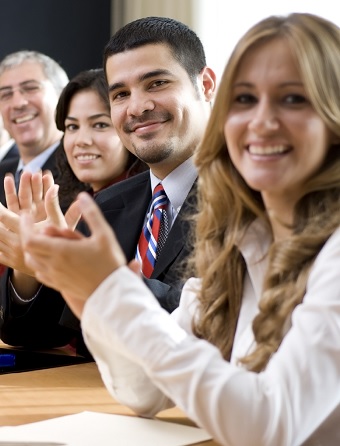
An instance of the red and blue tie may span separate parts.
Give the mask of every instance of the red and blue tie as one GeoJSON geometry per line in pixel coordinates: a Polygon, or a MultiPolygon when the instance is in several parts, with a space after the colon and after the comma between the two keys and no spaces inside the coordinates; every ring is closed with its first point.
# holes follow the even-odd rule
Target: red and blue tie
{"type": "Polygon", "coordinates": [[[147,220],[143,228],[138,244],[136,256],[141,265],[141,270],[145,277],[150,278],[152,273],[160,250],[165,240],[167,234],[164,233],[168,231],[166,208],[168,205],[168,199],[162,185],[158,184],[154,189],[150,209],[147,220]]]}

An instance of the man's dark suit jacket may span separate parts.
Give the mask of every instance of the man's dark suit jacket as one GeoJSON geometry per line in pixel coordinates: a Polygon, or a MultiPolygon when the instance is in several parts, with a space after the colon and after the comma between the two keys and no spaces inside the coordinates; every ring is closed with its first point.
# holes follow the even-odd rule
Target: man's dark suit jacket
{"type": "MultiPolygon", "coordinates": [[[[0,202],[6,206],[6,202],[4,188],[4,179],[7,173],[11,173],[15,175],[19,162],[19,157],[14,157],[7,159],[4,158],[0,163],[0,202]]],[[[49,157],[46,161],[42,167],[42,170],[51,170],[54,177],[57,178],[57,171],[55,161],[55,150],[49,157]]]]}
{"type": "Polygon", "coordinates": [[[7,153],[2,159],[0,162],[0,163],[10,159],[14,158],[18,159],[19,157],[19,151],[17,146],[16,143],[13,143],[13,144],[10,148],[7,153]]]}
{"type": "MultiPolygon", "coordinates": [[[[128,261],[134,258],[137,245],[144,221],[151,199],[150,172],[145,172],[109,187],[96,196],[96,201],[108,222],[114,230],[128,261]]],[[[63,300],[55,291],[43,286],[38,296],[22,315],[16,305],[15,312],[10,319],[5,315],[1,336],[5,342],[16,345],[22,345],[23,340],[27,343],[29,335],[31,344],[41,343],[41,324],[43,320],[46,333],[45,342],[50,345],[57,342],[56,335],[61,337],[59,345],[65,344],[63,334],[52,331],[56,324],[63,327],[79,331],[79,321],[74,316],[66,305],[62,306],[63,300]]],[[[187,243],[190,224],[185,215],[190,215],[195,208],[196,201],[193,187],[173,225],[157,262],[153,273],[150,279],[146,279],[146,283],[153,292],[163,308],[170,312],[177,308],[183,281],[183,263],[189,254],[190,248],[187,243]]],[[[83,224],[79,228],[83,233],[88,234],[87,227],[83,224]]],[[[2,311],[6,315],[15,308],[5,310],[3,301],[2,311]]],[[[7,292],[7,303],[11,306],[7,292]]]]}
{"type": "MultiPolygon", "coordinates": [[[[148,171],[137,176],[106,189],[97,195],[96,201],[110,225],[114,230],[128,261],[135,257],[136,249],[146,214],[152,198],[150,175],[148,171]]],[[[190,249],[188,243],[190,224],[187,217],[196,210],[195,187],[193,187],[182,207],[171,229],[166,242],[160,254],[150,279],[145,280],[147,284],[159,301],[162,307],[171,312],[177,307],[183,282],[183,263],[188,256],[190,249]]]]}

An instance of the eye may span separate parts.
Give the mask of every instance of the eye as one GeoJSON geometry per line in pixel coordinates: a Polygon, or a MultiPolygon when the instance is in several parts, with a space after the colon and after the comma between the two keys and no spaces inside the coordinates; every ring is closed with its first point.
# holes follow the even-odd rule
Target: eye
{"type": "Polygon", "coordinates": [[[235,97],[234,102],[241,104],[253,104],[257,102],[257,98],[253,95],[249,93],[242,93],[244,94],[239,94],[235,97]]]}
{"type": "Polygon", "coordinates": [[[65,131],[67,131],[71,132],[77,130],[79,127],[77,125],[73,124],[68,124],[66,125],[65,126],[65,131]]]}
{"type": "Polygon", "coordinates": [[[117,100],[123,99],[128,96],[129,93],[126,91],[120,91],[110,95],[111,102],[113,102],[117,100]]]}
{"type": "Polygon", "coordinates": [[[111,125],[111,124],[104,122],[98,122],[94,124],[94,128],[98,129],[102,130],[100,129],[105,129],[112,126],[111,125]]]}
{"type": "Polygon", "coordinates": [[[169,83],[168,81],[161,79],[163,80],[157,80],[153,81],[151,85],[150,84],[150,88],[159,87],[165,85],[169,83]]]}
{"type": "Polygon", "coordinates": [[[303,104],[309,101],[307,99],[304,95],[298,94],[290,94],[288,95],[287,95],[283,98],[285,103],[295,105],[303,104]]]}
{"type": "Polygon", "coordinates": [[[22,91],[25,93],[29,94],[33,94],[39,91],[41,86],[33,84],[28,84],[30,85],[25,85],[22,87],[22,91]]]}
{"type": "Polygon", "coordinates": [[[13,95],[13,91],[12,89],[8,89],[6,90],[2,90],[0,93],[0,101],[5,101],[11,99],[11,98],[13,95]]]}

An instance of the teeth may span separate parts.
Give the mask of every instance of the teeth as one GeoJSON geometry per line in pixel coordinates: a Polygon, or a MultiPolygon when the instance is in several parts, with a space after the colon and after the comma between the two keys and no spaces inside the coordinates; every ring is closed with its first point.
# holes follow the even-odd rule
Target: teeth
{"type": "Polygon", "coordinates": [[[26,122],[33,119],[34,117],[34,115],[32,114],[28,114],[30,115],[26,115],[20,118],[15,119],[15,123],[21,124],[20,123],[26,122]]]}
{"type": "Polygon", "coordinates": [[[100,156],[94,155],[79,155],[75,157],[77,158],[76,159],[80,161],[85,161],[94,160],[98,158],[100,156]]]}
{"type": "Polygon", "coordinates": [[[251,154],[262,155],[268,155],[279,154],[283,153],[287,151],[287,147],[282,145],[268,146],[264,147],[255,145],[256,146],[250,145],[248,149],[251,154]]]}

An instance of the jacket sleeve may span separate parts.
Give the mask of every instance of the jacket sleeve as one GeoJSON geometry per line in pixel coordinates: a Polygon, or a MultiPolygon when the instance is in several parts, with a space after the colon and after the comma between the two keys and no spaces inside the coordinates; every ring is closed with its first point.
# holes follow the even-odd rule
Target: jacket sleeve
{"type": "Polygon", "coordinates": [[[9,283],[9,276],[12,270],[8,268],[0,280],[1,291],[0,296],[0,316],[1,320],[0,329],[0,333],[2,341],[10,345],[36,349],[57,347],[65,345],[70,342],[75,335],[73,330],[67,327],[60,325],[59,321],[65,306],[65,302],[59,292],[47,287],[42,286],[37,296],[33,301],[26,304],[20,304],[15,302],[12,298],[9,283]]]}

